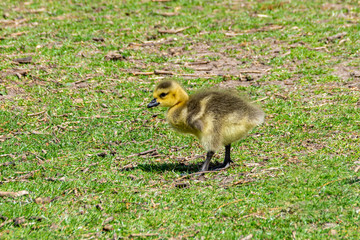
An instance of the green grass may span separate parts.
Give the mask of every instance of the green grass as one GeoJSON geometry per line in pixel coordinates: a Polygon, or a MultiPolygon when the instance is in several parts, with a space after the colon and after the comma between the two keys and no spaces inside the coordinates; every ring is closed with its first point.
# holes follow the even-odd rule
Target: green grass
{"type": "MultiPolygon", "coordinates": [[[[65,238],[80,239],[139,238],[162,239],[240,239],[251,234],[253,239],[358,239],[360,214],[359,175],[360,90],[359,69],[359,27],[360,9],[357,1],[330,2],[316,1],[172,1],[163,3],[150,1],[68,1],[31,1],[27,2],[5,0],[0,3],[0,192],[29,191],[27,196],[0,198],[0,239],[54,239],[65,238]],[[265,123],[253,130],[246,139],[233,145],[232,156],[236,164],[224,171],[203,175],[185,175],[197,172],[205,153],[196,139],[176,133],[166,124],[164,109],[147,109],[146,105],[151,99],[154,86],[164,75],[134,75],[135,72],[147,72],[155,70],[167,70],[191,92],[223,83],[236,82],[247,74],[250,84],[236,87],[247,93],[262,106],[267,115],[265,123]],[[119,61],[104,60],[108,52],[118,52],[126,58],[119,61]],[[212,69],[207,72],[195,70],[205,66],[187,65],[199,61],[208,61],[212,69]],[[11,60],[32,55],[31,64],[16,64],[11,60]],[[178,34],[162,34],[157,30],[185,28],[190,27],[178,34]],[[341,32],[348,33],[339,39],[327,39],[341,32]],[[26,75],[16,74],[17,69],[28,70],[26,75]],[[151,155],[137,154],[155,148],[151,155]],[[52,202],[38,203],[49,196],[52,202]],[[176,12],[176,16],[162,16],[169,12],[176,12]],[[248,69],[261,72],[240,73],[248,69]],[[111,228],[105,231],[103,226],[111,224],[111,228]],[[19,217],[25,217],[18,225],[19,217]]],[[[215,154],[217,161],[222,161],[223,152],[215,154]]]]}

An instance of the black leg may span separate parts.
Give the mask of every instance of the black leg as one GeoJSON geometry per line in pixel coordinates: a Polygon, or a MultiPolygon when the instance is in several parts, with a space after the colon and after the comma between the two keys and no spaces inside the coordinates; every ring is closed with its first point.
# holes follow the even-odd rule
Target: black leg
{"type": "Polygon", "coordinates": [[[225,156],[223,164],[219,165],[212,169],[213,170],[220,170],[226,168],[230,166],[230,162],[231,163],[233,162],[230,157],[231,144],[225,146],[225,156]]]}
{"type": "Polygon", "coordinates": [[[230,155],[231,145],[231,144],[227,145],[225,147],[225,155],[224,164],[227,164],[232,162],[230,155]]]}
{"type": "Polygon", "coordinates": [[[211,159],[214,154],[214,152],[212,151],[211,151],[207,152],[207,154],[206,159],[201,168],[201,172],[206,171],[208,170],[210,162],[211,159]]]}

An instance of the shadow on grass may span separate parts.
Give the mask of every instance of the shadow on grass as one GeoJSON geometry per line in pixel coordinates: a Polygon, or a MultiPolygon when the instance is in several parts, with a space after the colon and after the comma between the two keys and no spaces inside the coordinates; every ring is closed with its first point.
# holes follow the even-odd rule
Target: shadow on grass
{"type": "MultiPolygon", "coordinates": [[[[151,172],[167,172],[171,171],[179,173],[183,173],[185,172],[191,174],[189,173],[194,173],[200,171],[201,166],[202,162],[198,163],[193,163],[189,164],[179,163],[163,163],[139,164],[135,167],[131,167],[122,169],[122,171],[130,171],[138,169],[141,169],[142,171],[151,172]]],[[[215,163],[210,163],[210,168],[220,165],[220,163],[218,162],[213,162],[215,163]]]]}
{"type": "Polygon", "coordinates": [[[189,173],[198,172],[200,169],[201,163],[187,164],[186,165],[182,163],[163,163],[155,164],[157,163],[154,163],[150,164],[140,164],[136,167],[133,169],[137,168],[147,172],[161,172],[172,171],[182,173],[180,172],[185,172],[189,173]]]}

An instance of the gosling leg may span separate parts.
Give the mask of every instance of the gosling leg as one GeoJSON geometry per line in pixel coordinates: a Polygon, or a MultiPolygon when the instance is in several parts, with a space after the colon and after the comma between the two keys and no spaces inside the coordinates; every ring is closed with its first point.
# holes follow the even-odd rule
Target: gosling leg
{"type": "Polygon", "coordinates": [[[212,170],[216,171],[226,168],[230,166],[230,163],[234,162],[231,159],[230,154],[231,144],[225,146],[225,155],[224,162],[220,165],[219,165],[212,169],[212,170]]]}
{"type": "Polygon", "coordinates": [[[206,159],[202,166],[200,171],[202,172],[204,171],[208,171],[209,166],[211,158],[212,158],[215,152],[211,151],[208,151],[207,154],[206,159]]]}

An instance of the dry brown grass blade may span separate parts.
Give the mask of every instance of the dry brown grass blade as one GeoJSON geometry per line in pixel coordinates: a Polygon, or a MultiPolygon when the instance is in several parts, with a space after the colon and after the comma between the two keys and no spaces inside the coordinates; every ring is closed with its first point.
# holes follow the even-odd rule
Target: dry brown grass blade
{"type": "Polygon", "coordinates": [[[214,210],[214,214],[221,208],[225,206],[233,204],[238,202],[243,201],[243,199],[239,199],[228,203],[226,203],[220,206],[214,210]]]}
{"type": "Polygon", "coordinates": [[[24,191],[12,192],[0,192],[0,197],[18,197],[26,195],[30,194],[29,193],[28,191],[22,190],[24,191]]]}
{"type": "Polygon", "coordinates": [[[324,184],[320,187],[318,188],[320,189],[332,183],[340,181],[347,179],[349,178],[347,177],[343,177],[345,178],[342,178],[328,182],[324,184]]]}
{"type": "Polygon", "coordinates": [[[141,233],[137,234],[133,233],[134,234],[130,234],[129,237],[141,237],[139,238],[144,237],[151,237],[160,235],[157,233],[141,233]]]}
{"type": "Polygon", "coordinates": [[[187,29],[191,27],[183,27],[185,28],[173,29],[169,29],[167,30],[163,29],[159,29],[158,31],[159,33],[168,34],[176,34],[182,32],[187,29]]]}

